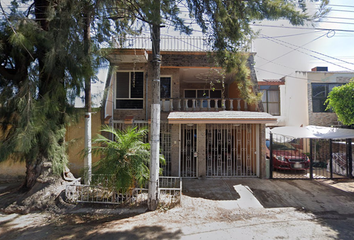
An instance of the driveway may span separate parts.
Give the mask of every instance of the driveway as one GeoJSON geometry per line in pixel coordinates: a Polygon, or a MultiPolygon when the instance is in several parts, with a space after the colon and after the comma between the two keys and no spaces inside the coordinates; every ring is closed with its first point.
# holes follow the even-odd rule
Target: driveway
{"type": "MultiPolygon", "coordinates": [[[[244,197],[237,191],[242,187],[248,189],[252,196],[245,196],[245,202],[253,202],[257,201],[265,210],[286,209],[290,212],[294,210],[299,212],[312,214],[316,220],[320,221],[323,225],[328,227],[339,234],[335,239],[354,239],[354,181],[349,180],[340,182],[329,180],[270,180],[254,178],[239,178],[235,179],[227,178],[217,178],[213,179],[183,179],[183,194],[187,196],[206,199],[217,200],[221,203],[226,201],[235,205],[244,197]]],[[[252,209],[252,206],[240,205],[238,206],[243,209],[248,208],[252,209]]]]}
{"type": "Polygon", "coordinates": [[[339,214],[354,214],[354,181],[347,183],[346,191],[337,188],[335,184],[330,185],[327,181],[307,180],[272,180],[253,178],[217,178],[213,179],[183,179],[183,194],[192,197],[199,197],[212,200],[237,200],[241,197],[236,189],[242,186],[247,187],[254,196],[264,208],[277,208],[292,207],[303,210],[310,211],[314,213],[336,212],[339,214]]]}

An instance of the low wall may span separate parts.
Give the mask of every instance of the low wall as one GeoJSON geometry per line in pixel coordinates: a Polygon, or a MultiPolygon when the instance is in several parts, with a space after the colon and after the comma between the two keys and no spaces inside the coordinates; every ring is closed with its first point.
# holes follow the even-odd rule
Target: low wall
{"type": "MultiPolygon", "coordinates": [[[[69,142],[68,154],[69,160],[69,167],[72,173],[77,177],[81,177],[83,173],[82,171],[84,167],[84,161],[83,157],[81,153],[84,148],[84,138],[85,134],[84,121],[84,109],[78,109],[80,112],[79,122],[68,127],[66,135],[66,141],[69,142]]],[[[25,162],[14,161],[11,159],[7,160],[7,161],[0,163],[0,181],[11,181],[24,178],[26,173],[25,162]]],[[[100,109],[96,109],[98,110],[92,114],[92,139],[100,132],[101,126],[101,114],[100,109]]],[[[94,162],[98,161],[98,157],[94,156],[93,155],[92,160],[94,162]]]]}

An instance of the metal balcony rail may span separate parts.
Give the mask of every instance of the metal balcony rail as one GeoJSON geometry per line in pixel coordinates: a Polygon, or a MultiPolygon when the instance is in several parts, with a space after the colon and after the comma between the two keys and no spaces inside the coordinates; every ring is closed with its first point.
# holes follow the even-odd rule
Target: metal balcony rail
{"type": "MultiPolygon", "coordinates": [[[[209,40],[205,37],[181,36],[177,37],[171,36],[162,36],[160,42],[160,47],[161,51],[198,51],[203,52],[208,51],[212,51],[212,45],[209,40]]],[[[118,38],[114,39],[114,48],[137,49],[143,49],[150,50],[152,49],[152,45],[150,37],[146,36],[130,36],[123,38],[118,38]]]]}
{"type": "Polygon", "coordinates": [[[247,103],[240,98],[222,98],[224,99],[216,98],[196,98],[192,99],[188,98],[161,98],[161,112],[182,111],[206,111],[231,110],[229,111],[235,110],[240,111],[242,110],[247,111],[248,107],[247,103]]]}
{"type": "MultiPolygon", "coordinates": [[[[200,36],[161,36],[160,41],[160,51],[180,51],[203,52],[213,52],[213,39],[211,38],[200,36]]],[[[152,45],[150,37],[145,35],[140,36],[128,36],[124,38],[123,37],[113,38],[113,48],[134,49],[141,49],[150,50],[152,49],[152,45]]],[[[248,43],[244,43],[240,49],[243,49],[243,51],[248,51],[252,48],[248,43]]]]}

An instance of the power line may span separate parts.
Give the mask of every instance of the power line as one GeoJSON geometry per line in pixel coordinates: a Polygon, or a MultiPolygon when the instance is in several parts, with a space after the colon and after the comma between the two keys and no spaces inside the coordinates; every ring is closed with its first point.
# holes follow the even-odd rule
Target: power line
{"type": "MultiPolygon", "coordinates": [[[[312,34],[312,32],[308,32],[304,33],[292,34],[287,35],[273,36],[273,38],[281,38],[290,37],[303,35],[312,34]]],[[[257,38],[261,39],[263,38],[267,38],[265,37],[258,37],[257,38]]]]}
{"type": "Polygon", "coordinates": [[[332,9],[329,11],[334,12],[347,12],[354,13],[354,11],[346,10],[345,10],[332,9]]]}
{"type": "Polygon", "coordinates": [[[315,21],[315,23],[328,23],[343,24],[354,25],[354,23],[346,22],[342,22],[328,21],[315,21]]]}
{"type": "MultiPolygon", "coordinates": [[[[301,46],[300,46],[293,44],[277,39],[275,39],[274,42],[276,41],[281,42],[285,44],[289,44],[288,45],[296,47],[297,49],[294,50],[300,49],[298,48],[300,48],[314,53],[322,56],[330,58],[334,60],[342,62],[347,64],[354,65],[354,63],[345,61],[338,58],[333,57],[325,54],[321,53],[320,52],[309,49],[302,47],[305,45],[301,46]]],[[[346,68],[347,69],[353,71],[354,71],[354,70],[346,68]]],[[[270,36],[268,39],[268,41],[270,37],[271,38],[270,36]]],[[[319,38],[315,39],[316,40],[319,38]]],[[[323,37],[322,35],[321,37],[323,37]]],[[[312,40],[311,42],[313,42],[312,40]]],[[[321,58],[320,60],[322,60],[321,58]]],[[[340,67],[342,67],[341,65],[340,67]]],[[[344,66],[343,68],[345,68],[344,66]]]]}
{"type": "MultiPolygon", "coordinates": [[[[272,62],[290,53],[299,49],[299,48],[303,48],[303,46],[307,45],[327,35],[329,33],[325,33],[327,34],[324,34],[306,43],[301,46],[298,46],[294,45],[292,46],[296,46],[296,48],[294,48],[290,51],[286,53],[281,55],[282,56],[279,56],[269,62],[272,62]]],[[[291,45],[293,45],[284,41],[278,40],[274,40],[276,41],[272,41],[274,42],[278,41],[283,42],[287,44],[291,45]]],[[[273,38],[263,34],[262,35],[268,38],[265,39],[270,40],[268,39],[273,39],[273,38]]],[[[260,66],[260,67],[265,65],[269,63],[267,63],[260,66]]]]}
{"type": "Polygon", "coordinates": [[[354,18],[339,17],[336,17],[326,16],[322,18],[325,19],[338,19],[345,20],[349,20],[353,21],[354,19],[354,18]]]}
{"type": "Polygon", "coordinates": [[[270,25],[264,24],[253,24],[250,26],[263,27],[280,28],[294,29],[303,30],[312,30],[327,31],[331,31],[348,32],[353,33],[354,31],[354,30],[343,29],[329,28],[321,28],[313,27],[315,28],[303,27],[285,26],[270,25]]]}
{"type": "Polygon", "coordinates": [[[354,8],[354,6],[350,5],[345,5],[331,4],[326,5],[330,7],[332,6],[339,7],[343,7],[354,8]]]}
{"type": "MultiPolygon", "coordinates": [[[[273,61],[275,60],[273,59],[274,60],[269,60],[260,56],[257,54],[256,57],[259,58],[263,59],[264,60],[270,62],[268,63],[274,63],[272,64],[278,65],[282,67],[291,69],[296,71],[297,69],[287,66],[274,62],[273,61]]],[[[265,64],[260,65],[262,66],[258,66],[261,67],[265,65],[265,64]]]]}
{"type": "MultiPolygon", "coordinates": [[[[329,61],[325,59],[312,55],[298,49],[294,49],[297,51],[312,57],[317,59],[331,64],[342,68],[345,69],[349,70],[350,71],[354,71],[354,70],[343,66],[329,61]]],[[[330,56],[319,53],[317,53],[334,59],[345,62],[346,61],[341,60],[336,58],[330,57],[330,56]]],[[[291,48],[291,47],[285,45],[280,43],[278,43],[278,44],[291,48]]],[[[354,65],[353,63],[348,63],[350,64],[354,65]]],[[[349,62],[346,62],[347,63],[349,62]]]]}

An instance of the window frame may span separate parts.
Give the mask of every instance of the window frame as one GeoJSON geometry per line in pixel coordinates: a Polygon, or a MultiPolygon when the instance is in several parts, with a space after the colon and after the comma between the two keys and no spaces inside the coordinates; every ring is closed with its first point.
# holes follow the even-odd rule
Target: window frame
{"type": "Polygon", "coordinates": [[[330,82],[326,83],[320,83],[312,82],[311,85],[311,93],[312,111],[314,113],[330,113],[334,111],[330,109],[326,110],[327,105],[324,105],[325,102],[328,97],[328,95],[332,89],[335,87],[344,85],[345,83],[330,82]],[[314,97],[314,85],[322,85],[326,88],[324,90],[325,92],[325,96],[321,97],[314,97]],[[317,110],[317,108],[315,112],[315,107],[318,106],[314,104],[314,100],[323,103],[324,109],[320,108],[320,111],[317,110]],[[329,90],[331,85],[333,85],[331,89],[331,90],[329,90]]]}
{"type": "Polygon", "coordinates": [[[117,110],[143,110],[144,108],[145,85],[146,84],[145,77],[145,72],[143,71],[123,70],[121,71],[116,71],[115,78],[115,84],[114,89],[115,87],[114,96],[115,99],[114,104],[114,109],[117,110]],[[129,80],[128,87],[129,85],[129,90],[128,97],[120,98],[116,95],[118,95],[117,86],[118,88],[118,73],[128,73],[129,80]],[[131,88],[132,84],[132,73],[136,74],[137,73],[142,73],[142,82],[143,80],[142,86],[143,84],[142,91],[142,97],[140,98],[132,98],[132,90],[131,88]],[[117,103],[118,100],[130,100],[135,101],[133,100],[142,101],[141,108],[118,108],[117,103]]]}
{"type": "Polygon", "coordinates": [[[266,94],[266,100],[265,102],[262,100],[263,107],[265,103],[266,104],[266,108],[268,109],[264,109],[265,111],[273,116],[281,116],[281,101],[280,90],[279,85],[260,85],[259,87],[259,91],[264,94],[266,94]],[[269,92],[278,92],[279,100],[280,101],[274,102],[269,101],[269,92]],[[273,114],[269,112],[269,104],[278,104],[278,110],[279,114],[273,114]],[[275,86],[278,88],[276,89],[262,89],[262,87],[267,87],[269,88],[273,86],[275,86]]]}
{"type": "MultiPolygon", "coordinates": [[[[170,97],[169,97],[171,100],[172,96],[172,92],[173,94],[172,88],[172,84],[173,86],[172,81],[172,76],[170,75],[161,75],[160,78],[160,82],[161,80],[161,78],[169,78],[170,80],[170,87],[169,92],[170,90],[170,97]]],[[[161,86],[162,86],[161,82],[160,83],[160,97],[161,96],[161,86]]],[[[163,99],[162,98],[162,97],[159,98],[163,99]]]]}

